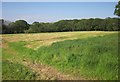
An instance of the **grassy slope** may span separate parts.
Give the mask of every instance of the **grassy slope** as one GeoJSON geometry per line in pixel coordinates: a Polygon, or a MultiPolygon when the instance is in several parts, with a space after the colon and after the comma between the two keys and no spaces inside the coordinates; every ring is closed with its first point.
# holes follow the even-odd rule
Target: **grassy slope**
{"type": "MultiPolygon", "coordinates": [[[[79,76],[83,76],[94,79],[117,79],[117,63],[118,65],[117,58],[117,38],[117,34],[113,34],[108,36],[103,36],[91,38],[81,39],[75,40],[71,40],[60,42],[54,43],[50,46],[45,47],[41,47],[41,48],[35,51],[31,49],[24,47],[26,44],[27,43],[23,41],[10,43],[10,47],[5,49],[3,49],[3,60],[9,60],[15,62],[20,62],[24,59],[40,62],[51,65],[57,68],[62,71],[63,71],[72,75],[79,76]],[[15,51],[17,53],[9,53],[9,50],[14,52],[15,51]],[[7,51],[8,49],[8,53],[7,51]]],[[[12,72],[6,71],[9,73],[11,73],[12,72]]]]}

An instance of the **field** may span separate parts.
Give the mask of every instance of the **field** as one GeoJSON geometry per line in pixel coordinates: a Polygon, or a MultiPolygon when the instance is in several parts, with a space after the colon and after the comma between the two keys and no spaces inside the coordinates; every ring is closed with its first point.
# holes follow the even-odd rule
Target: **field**
{"type": "Polygon", "coordinates": [[[65,32],[47,33],[43,33],[23,34],[11,34],[1,35],[2,37],[2,69],[3,67],[2,76],[3,80],[13,80],[11,79],[18,80],[29,80],[27,79],[34,80],[117,80],[118,78],[118,32],[116,31],[112,32],[90,31],[84,31],[80,32],[65,32]]]}

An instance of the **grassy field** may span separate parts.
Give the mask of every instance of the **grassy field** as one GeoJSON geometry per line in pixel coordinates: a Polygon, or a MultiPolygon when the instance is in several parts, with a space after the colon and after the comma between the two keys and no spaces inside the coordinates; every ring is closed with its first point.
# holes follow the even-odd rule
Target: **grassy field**
{"type": "Polygon", "coordinates": [[[36,79],[36,73],[34,73],[29,69],[24,66],[17,63],[16,62],[16,65],[14,61],[13,63],[8,61],[4,61],[2,62],[3,66],[2,68],[3,68],[2,72],[3,71],[2,77],[4,77],[1,79],[8,80],[19,80],[17,79],[24,80],[32,80],[36,79]]]}
{"type": "Polygon", "coordinates": [[[118,32],[88,32],[90,31],[86,32],[82,31],[84,32],[72,32],[52,33],[48,33],[28,34],[14,34],[2,35],[3,39],[2,40],[2,57],[3,66],[2,64],[3,69],[3,79],[47,79],[56,80],[63,79],[61,80],[70,79],[81,79],[79,80],[88,79],[93,79],[110,80],[114,80],[118,79],[118,32]],[[58,72],[58,76],[56,75],[58,72]],[[21,72],[19,71],[24,70],[21,72]],[[55,71],[52,70],[57,70],[55,71]],[[14,75],[15,77],[12,76],[14,75]]]}

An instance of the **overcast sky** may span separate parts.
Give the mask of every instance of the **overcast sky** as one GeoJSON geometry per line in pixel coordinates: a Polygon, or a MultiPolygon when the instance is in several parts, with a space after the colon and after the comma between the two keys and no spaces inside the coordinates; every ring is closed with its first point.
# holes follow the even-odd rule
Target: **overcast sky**
{"type": "Polygon", "coordinates": [[[23,19],[27,21],[29,23],[31,23],[35,21],[42,22],[53,22],[63,19],[74,19],[91,18],[102,18],[111,17],[115,17],[115,15],[113,15],[114,11],[114,8],[117,3],[118,2],[3,2],[2,5],[2,18],[7,19],[5,20],[13,21],[23,19]]]}

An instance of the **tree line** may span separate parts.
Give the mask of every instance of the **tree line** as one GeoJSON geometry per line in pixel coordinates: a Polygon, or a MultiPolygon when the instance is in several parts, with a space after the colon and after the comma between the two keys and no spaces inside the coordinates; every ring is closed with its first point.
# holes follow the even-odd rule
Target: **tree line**
{"type": "Polygon", "coordinates": [[[0,25],[0,29],[2,29],[2,32],[0,33],[7,34],[23,33],[34,33],[49,32],[59,32],[74,31],[120,31],[120,26],[119,24],[120,18],[108,18],[104,19],[96,18],[91,18],[89,19],[85,19],[77,20],[79,19],[69,20],[61,20],[57,22],[51,23],[47,23],[33,22],[32,24],[28,24],[25,20],[18,20],[14,22],[12,22],[6,25],[4,22],[6,20],[1,19],[3,20],[0,20],[2,22],[1,24],[3,25],[0,25]]]}

